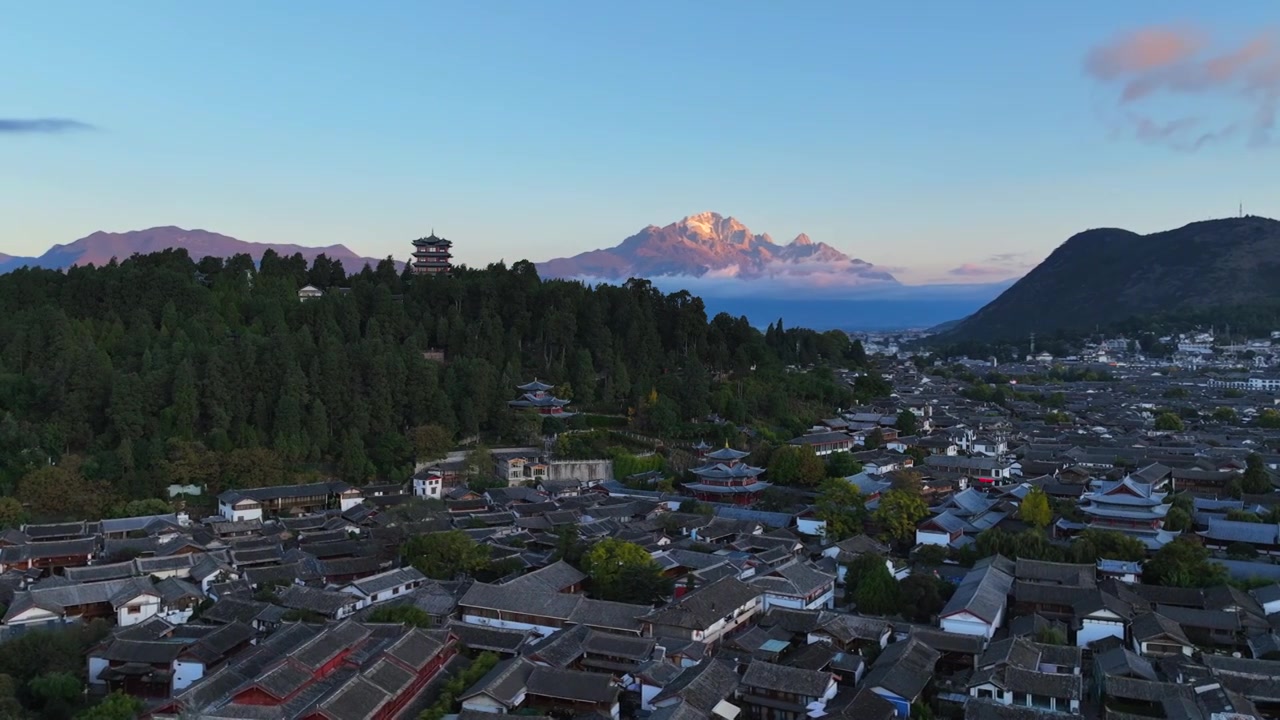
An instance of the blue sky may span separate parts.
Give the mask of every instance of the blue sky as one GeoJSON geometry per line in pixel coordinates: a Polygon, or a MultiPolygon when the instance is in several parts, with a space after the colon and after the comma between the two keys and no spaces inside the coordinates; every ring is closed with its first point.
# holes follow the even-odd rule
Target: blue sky
{"type": "MultiPolygon", "coordinates": [[[[1120,88],[1083,72],[1085,56],[1121,33],[1152,26],[1195,28],[1224,51],[1243,44],[1276,18],[1272,0],[1209,3],[1172,0],[1122,2],[779,2],[728,0],[689,2],[259,2],[136,2],[9,5],[0,32],[0,252],[31,255],[98,230],[120,231],[162,225],[206,228],[248,240],[320,245],[341,242],[368,256],[407,255],[408,240],[434,229],[452,239],[462,262],[540,260],[614,244],[641,227],[715,209],[784,241],[802,232],[917,282],[982,280],[1040,259],[1072,233],[1089,227],[1122,226],[1145,233],[1234,212],[1238,201],[1255,214],[1280,216],[1278,152],[1239,134],[1198,147],[1139,136],[1116,99],[1120,88]],[[71,118],[96,129],[19,132],[3,123],[42,118],[71,118]]],[[[1144,100],[1143,111],[1165,122],[1209,112],[1224,123],[1257,110],[1248,102],[1199,87],[1144,100]]]]}

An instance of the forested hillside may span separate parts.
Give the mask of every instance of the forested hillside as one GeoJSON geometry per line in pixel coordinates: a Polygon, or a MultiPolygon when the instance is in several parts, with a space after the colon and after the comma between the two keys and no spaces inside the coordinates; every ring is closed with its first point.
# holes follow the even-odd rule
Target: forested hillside
{"type": "Polygon", "coordinates": [[[1143,235],[1120,229],[1093,229],[1074,235],[1025,276],[989,304],[936,337],[934,343],[1022,341],[1033,331],[1044,338],[1054,333],[1085,333],[1122,324],[1149,328],[1158,320],[1201,316],[1219,324],[1259,323],[1268,331],[1277,317],[1276,306],[1280,299],[1280,221],[1254,216],[1196,222],[1173,230],[1143,235]]]}
{"type": "Polygon", "coordinates": [[[24,269],[0,276],[0,492],[18,495],[33,513],[58,507],[62,514],[92,516],[112,502],[161,496],[169,483],[197,483],[216,490],[326,476],[362,483],[377,478],[403,480],[413,465],[415,429],[439,425],[450,440],[480,434],[487,440],[527,439],[529,430],[507,406],[517,384],[535,377],[558,384],[558,394],[571,397],[575,408],[615,415],[656,434],[688,431],[687,421],[715,412],[737,422],[762,421],[785,433],[809,422],[814,414],[851,401],[851,393],[827,371],[784,372],[784,365],[850,366],[866,362],[860,347],[842,334],[771,328],[767,336],[725,313],[708,321],[701,300],[686,293],[663,295],[645,281],[591,288],[575,282],[541,281],[531,263],[456,271],[450,278],[406,276],[391,260],[351,277],[323,255],[309,267],[301,256],[281,257],[269,251],[256,269],[248,256],[193,262],[182,249],[131,258],[119,263],[60,271],[24,269]],[[308,282],[329,291],[322,299],[300,302],[295,292],[308,282]],[[446,363],[426,358],[427,350],[444,350],[446,363]]]}

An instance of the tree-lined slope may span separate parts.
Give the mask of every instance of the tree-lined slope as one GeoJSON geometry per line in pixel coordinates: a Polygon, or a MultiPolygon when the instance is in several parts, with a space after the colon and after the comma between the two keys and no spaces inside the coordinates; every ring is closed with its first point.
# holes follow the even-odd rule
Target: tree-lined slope
{"type": "Polygon", "coordinates": [[[21,268],[0,278],[0,495],[17,491],[29,505],[54,507],[59,497],[110,494],[116,500],[159,496],[170,482],[204,484],[212,490],[304,479],[307,473],[359,482],[376,477],[403,480],[412,469],[416,428],[440,425],[452,437],[518,438],[531,432],[508,407],[517,385],[534,377],[551,382],[578,407],[667,425],[717,412],[731,419],[803,417],[815,409],[849,402],[848,391],[827,375],[783,372],[790,363],[857,364],[860,349],[843,334],[774,329],[767,338],[744,320],[722,315],[708,321],[701,300],[686,293],[663,295],[645,281],[593,288],[567,281],[541,281],[530,262],[427,278],[407,275],[390,260],[348,278],[341,266],[322,256],[312,263],[268,251],[257,268],[248,255],[194,262],[182,249],[65,271],[21,268]],[[306,283],[331,290],[322,299],[300,302],[296,293],[306,283]],[[444,350],[446,362],[436,362],[427,350],[444,350]]]}

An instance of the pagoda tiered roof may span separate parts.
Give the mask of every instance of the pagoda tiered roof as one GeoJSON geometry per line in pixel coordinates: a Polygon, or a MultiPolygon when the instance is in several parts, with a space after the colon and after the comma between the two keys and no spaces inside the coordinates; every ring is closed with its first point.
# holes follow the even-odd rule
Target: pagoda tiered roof
{"type": "Polygon", "coordinates": [[[683,487],[692,492],[697,493],[720,494],[749,494],[760,493],[774,485],[764,481],[755,481],[742,485],[728,485],[701,483],[687,483],[683,487]]]}
{"type": "Polygon", "coordinates": [[[735,480],[755,478],[763,473],[765,469],[739,463],[735,464],[716,463],[690,469],[699,478],[710,480],[735,480]]]}
{"type": "Polygon", "coordinates": [[[571,400],[557,398],[549,392],[554,386],[539,381],[535,380],[516,387],[523,392],[520,398],[508,402],[509,407],[516,408],[537,410],[540,414],[566,417],[572,414],[562,410],[571,400]]]}
{"type": "Polygon", "coordinates": [[[1131,476],[1118,481],[1096,481],[1093,490],[1082,497],[1112,504],[1137,505],[1161,505],[1167,493],[1155,491],[1153,485],[1135,480],[1131,476]]]}
{"type": "Polygon", "coordinates": [[[748,456],[748,452],[737,450],[729,447],[725,447],[706,454],[705,457],[710,460],[725,462],[737,462],[748,456]]]}
{"type": "Polygon", "coordinates": [[[1083,494],[1080,498],[1079,505],[1082,512],[1095,517],[1121,519],[1144,520],[1158,520],[1164,518],[1170,507],[1162,502],[1167,493],[1154,492],[1150,484],[1139,482],[1129,478],[1118,481],[1096,483],[1094,491],[1083,494]]]}
{"type": "Polygon", "coordinates": [[[445,238],[437,237],[433,231],[430,236],[413,240],[412,243],[415,247],[442,246],[449,247],[453,243],[445,238]]]}
{"type": "Polygon", "coordinates": [[[1149,508],[1129,508],[1110,506],[1101,504],[1081,505],[1080,511],[1087,515],[1103,518],[1108,518],[1132,520],[1152,520],[1163,519],[1167,514],[1169,506],[1163,504],[1149,508]]]}
{"type": "Polygon", "coordinates": [[[554,407],[563,407],[569,404],[570,401],[558,398],[548,395],[543,395],[532,393],[526,393],[520,399],[509,401],[509,405],[516,407],[545,408],[554,407]]]}

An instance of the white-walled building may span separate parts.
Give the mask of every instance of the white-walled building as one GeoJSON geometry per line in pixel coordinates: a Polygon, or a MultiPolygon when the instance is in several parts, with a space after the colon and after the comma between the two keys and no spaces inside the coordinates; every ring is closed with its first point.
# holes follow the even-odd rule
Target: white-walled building
{"type": "Polygon", "coordinates": [[[758,575],[750,580],[749,584],[759,589],[762,594],[762,611],[767,612],[774,607],[802,610],[829,609],[833,607],[835,578],[800,560],[792,560],[762,575],[758,575]]]}
{"type": "Polygon", "coordinates": [[[233,490],[225,491],[218,496],[219,514],[231,521],[259,520],[269,516],[293,514],[306,514],[336,508],[346,512],[363,502],[363,494],[360,489],[339,481],[318,483],[233,490]]]}
{"type": "Polygon", "coordinates": [[[1003,624],[1007,609],[1008,595],[1013,583],[1013,566],[1009,560],[998,555],[980,560],[961,582],[955,593],[939,615],[941,627],[944,631],[970,635],[977,635],[990,639],[1003,624]]]}
{"type": "Polygon", "coordinates": [[[403,567],[390,570],[354,581],[343,587],[342,591],[360,598],[360,609],[399,597],[410,592],[426,581],[426,577],[414,567],[403,567]]]}
{"type": "Polygon", "coordinates": [[[414,475],[412,479],[412,489],[414,496],[426,499],[442,499],[443,473],[438,470],[425,470],[414,475]]]}

